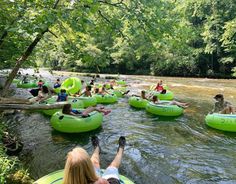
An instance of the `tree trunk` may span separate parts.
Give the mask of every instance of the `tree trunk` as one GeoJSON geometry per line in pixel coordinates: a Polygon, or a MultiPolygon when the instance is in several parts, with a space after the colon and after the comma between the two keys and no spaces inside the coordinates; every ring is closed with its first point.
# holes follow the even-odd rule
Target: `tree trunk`
{"type": "Polygon", "coordinates": [[[16,61],[16,65],[15,66],[9,75],[6,81],[4,86],[3,93],[2,95],[5,96],[7,95],[7,92],[13,80],[17,74],[17,73],[19,70],[21,66],[26,60],[30,55],[37,44],[41,39],[43,37],[44,33],[48,31],[48,29],[47,29],[43,31],[37,35],[37,36],[27,49],[21,57],[16,61]]]}
{"type": "Polygon", "coordinates": [[[31,104],[33,103],[29,102],[29,99],[16,98],[10,97],[12,98],[1,98],[0,96],[0,104],[31,104]]]}
{"type": "Polygon", "coordinates": [[[0,38],[0,46],[1,46],[5,37],[7,36],[8,32],[5,30],[0,38]]]}
{"type": "MultiPolygon", "coordinates": [[[[7,92],[13,80],[17,74],[17,73],[22,65],[30,55],[37,44],[40,41],[44,34],[45,33],[48,31],[48,28],[47,28],[40,33],[37,36],[20,58],[16,61],[16,65],[15,66],[9,75],[7,80],[6,80],[2,94],[2,96],[6,96],[7,94],[7,92]]],[[[57,6],[60,0],[56,0],[54,4],[53,8],[54,10],[57,6]]]]}
{"type": "Polygon", "coordinates": [[[57,102],[59,103],[51,104],[35,104],[31,105],[25,104],[0,104],[0,110],[7,110],[11,109],[24,110],[44,110],[55,109],[59,109],[64,108],[62,107],[66,104],[68,104],[68,102],[57,102]]]}

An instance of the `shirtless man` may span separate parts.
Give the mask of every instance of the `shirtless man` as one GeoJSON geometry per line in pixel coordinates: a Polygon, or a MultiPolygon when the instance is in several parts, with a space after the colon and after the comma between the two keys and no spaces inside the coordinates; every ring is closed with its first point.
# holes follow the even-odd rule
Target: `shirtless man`
{"type": "Polygon", "coordinates": [[[221,94],[217,94],[214,98],[216,101],[214,106],[214,110],[213,108],[212,112],[224,114],[234,114],[235,112],[235,110],[231,103],[227,101],[224,101],[224,96],[221,94]]]}

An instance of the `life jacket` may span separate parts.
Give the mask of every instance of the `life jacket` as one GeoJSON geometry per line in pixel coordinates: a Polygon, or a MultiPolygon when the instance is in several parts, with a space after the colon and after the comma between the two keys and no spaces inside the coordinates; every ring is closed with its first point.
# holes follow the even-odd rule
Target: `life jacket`
{"type": "Polygon", "coordinates": [[[59,93],[58,96],[59,101],[66,101],[67,100],[67,96],[69,96],[65,93],[59,93]]]}

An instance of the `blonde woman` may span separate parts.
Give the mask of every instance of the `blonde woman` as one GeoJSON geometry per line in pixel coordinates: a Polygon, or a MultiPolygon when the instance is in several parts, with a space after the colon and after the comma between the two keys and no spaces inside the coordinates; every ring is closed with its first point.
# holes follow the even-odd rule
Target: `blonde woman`
{"type": "Polygon", "coordinates": [[[100,164],[100,160],[99,156],[100,152],[99,140],[98,137],[94,136],[91,140],[92,140],[92,144],[94,148],[94,152],[91,158],[89,156],[87,152],[82,148],[75,148],[70,152],[68,153],[65,167],[64,174],[63,184],[120,184],[119,178],[119,174],[118,169],[121,163],[122,158],[126,141],[125,137],[121,136],[119,139],[119,145],[117,153],[114,159],[102,175],[101,176],[100,164]]]}

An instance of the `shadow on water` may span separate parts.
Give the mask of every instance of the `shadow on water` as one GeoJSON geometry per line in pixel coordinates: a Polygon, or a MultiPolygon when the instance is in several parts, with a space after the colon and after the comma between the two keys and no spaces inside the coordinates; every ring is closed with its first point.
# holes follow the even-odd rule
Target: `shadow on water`
{"type": "MultiPolygon", "coordinates": [[[[235,80],[222,80],[183,78],[161,78],[146,76],[120,76],[127,79],[129,84],[133,84],[130,92],[136,94],[140,93],[141,89],[147,89],[159,79],[163,79],[174,93],[176,98],[181,101],[185,101],[189,103],[190,107],[186,109],[183,115],[175,118],[153,116],[142,109],[138,110],[130,107],[128,104],[128,98],[121,98],[117,103],[110,105],[105,105],[105,108],[113,110],[110,114],[104,117],[102,128],[87,133],[77,134],[66,134],[58,132],[52,129],[49,122],[49,118],[39,113],[17,113],[14,115],[6,115],[3,120],[14,132],[18,134],[24,144],[24,148],[21,157],[32,176],[36,179],[53,171],[64,168],[66,154],[76,146],[81,146],[91,154],[92,150],[90,139],[93,134],[99,137],[102,150],[101,157],[101,165],[104,169],[113,159],[117,149],[117,144],[119,136],[124,135],[127,139],[127,144],[120,172],[133,180],[138,184],[169,184],[188,183],[227,184],[236,183],[236,133],[230,133],[224,132],[210,128],[205,125],[205,117],[212,108],[213,102],[212,97],[217,93],[222,93],[234,104],[236,104],[236,97],[235,80]]],[[[19,96],[27,96],[28,92],[21,90],[16,94],[19,96]]],[[[46,78],[55,80],[58,77],[45,73],[46,78]]],[[[88,83],[90,78],[85,77],[80,77],[88,83]]],[[[63,78],[68,74],[65,73],[59,73],[64,75],[63,78]]],[[[99,79],[101,82],[105,79],[99,79]]]]}
{"type": "Polygon", "coordinates": [[[71,134],[66,133],[62,133],[55,130],[52,130],[51,132],[52,140],[54,144],[58,143],[61,144],[59,143],[66,141],[64,142],[69,142],[74,143],[72,142],[79,144],[80,146],[84,146],[88,144],[90,142],[90,138],[95,135],[99,133],[102,129],[102,127],[101,127],[97,129],[89,132],[81,133],[69,133],[71,134]]]}

